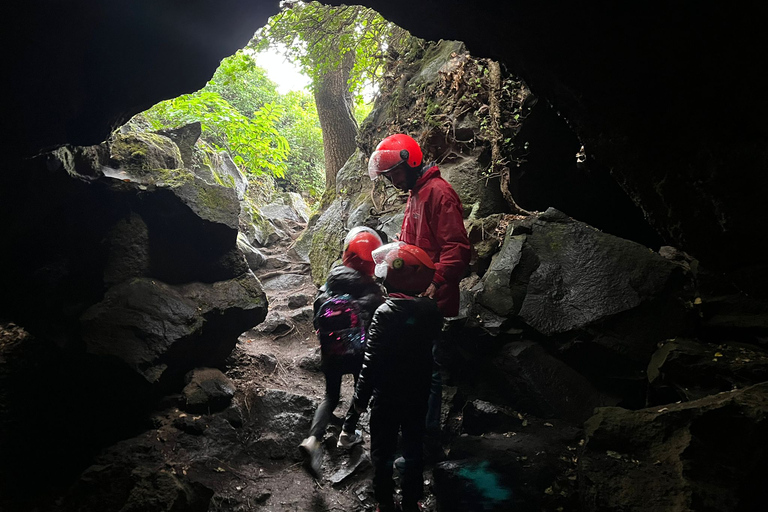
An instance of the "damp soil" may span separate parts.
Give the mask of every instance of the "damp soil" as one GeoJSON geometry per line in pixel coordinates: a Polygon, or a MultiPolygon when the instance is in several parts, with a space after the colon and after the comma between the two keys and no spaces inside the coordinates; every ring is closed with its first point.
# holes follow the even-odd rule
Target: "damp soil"
{"type": "MultiPolygon", "coordinates": [[[[372,511],[376,509],[371,486],[369,412],[363,413],[357,426],[365,441],[349,450],[336,447],[342,419],[351,402],[354,382],[351,375],[344,376],[339,404],[323,441],[324,456],[321,476],[315,479],[304,469],[298,445],[307,434],[313,411],[323,398],[325,387],[324,375],[319,371],[319,345],[312,327],[311,307],[318,288],[311,282],[308,264],[300,261],[290,249],[290,241],[281,241],[275,247],[262,249],[268,262],[256,273],[263,285],[269,301],[269,313],[265,322],[242,334],[228,361],[225,373],[235,383],[237,390],[232,407],[227,411],[209,415],[189,415],[174,405],[172,396],[167,408],[155,418],[156,429],[141,437],[165,454],[165,469],[204,486],[211,495],[207,510],[300,511],[372,511]]],[[[424,511],[435,511],[434,498],[431,493],[431,466],[425,469],[424,511]]]]}

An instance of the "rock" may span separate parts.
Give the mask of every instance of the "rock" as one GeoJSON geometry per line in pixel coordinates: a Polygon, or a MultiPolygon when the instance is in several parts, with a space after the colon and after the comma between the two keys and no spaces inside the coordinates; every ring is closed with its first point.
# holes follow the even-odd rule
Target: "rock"
{"type": "Polygon", "coordinates": [[[764,483],[768,453],[768,382],[747,388],[718,394],[694,401],[634,411],[618,408],[600,408],[585,424],[586,444],[579,458],[579,480],[585,510],[626,510],[644,511],[673,510],[678,511],[701,510],[760,510],[768,497],[764,483]]]}
{"type": "Polygon", "coordinates": [[[548,423],[532,418],[527,418],[526,425],[508,434],[485,434],[481,436],[464,435],[452,440],[448,460],[437,464],[434,470],[434,493],[440,511],[456,512],[474,510],[502,511],[517,510],[527,511],[556,510],[561,507],[565,510],[578,510],[576,482],[568,478],[575,478],[576,463],[574,455],[582,434],[581,430],[567,423],[555,421],[548,423]],[[558,487],[558,493],[546,492],[552,487],[558,487]]]}
{"type": "Polygon", "coordinates": [[[301,222],[307,223],[311,214],[310,210],[308,206],[304,200],[301,195],[295,192],[290,192],[287,194],[289,203],[292,208],[297,214],[301,222]]]}
{"type": "Polygon", "coordinates": [[[238,201],[243,201],[248,187],[248,181],[238,167],[233,161],[231,156],[226,151],[222,151],[213,155],[211,159],[214,173],[219,177],[218,181],[220,185],[233,189],[238,201]]]}
{"type": "Polygon", "coordinates": [[[594,408],[603,405],[615,405],[617,401],[596,390],[587,379],[563,362],[547,353],[540,344],[528,341],[507,343],[491,360],[489,367],[485,370],[490,392],[501,403],[505,403],[516,409],[533,414],[543,418],[556,418],[567,419],[579,422],[589,418],[593,413],[594,408]]]}
{"type": "Polygon", "coordinates": [[[327,478],[333,486],[338,486],[348,480],[347,479],[356,474],[359,474],[371,468],[372,466],[370,458],[364,449],[358,448],[351,451],[349,456],[349,460],[344,460],[341,466],[327,478]]]}
{"type": "Polygon", "coordinates": [[[336,199],[319,218],[312,230],[312,242],[309,257],[311,265],[312,282],[318,287],[323,284],[332,266],[341,259],[343,243],[347,230],[343,220],[349,205],[349,200],[336,199]]]}
{"type": "Polygon", "coordinates": [[[274,371],[277,366],[278,362],[277,358],[272,354],[259,354],[255,359],[264,367],[265,371],[270,372],[274,371]]]}
{"type": "Polygon", "coordinates": [[[150,255],[149,232],[148,228],[141,216],[134,212],[130,212],[127,216],[116,223],[109,232],[105,241],[108,245],[108,255],[104,270],[104,280],[107,285],[114,285],[135,277],[146,277],[150,272],[150,255]]]}
{"type": "MultiPolygon", "coordinates": [[[[651,356],[659,342],[687,331],[693,318],[693,276],[687,267],[662,257],[639,244],[603,233],[550,208],[543,213],[512,221],[501,249],[494,257],[480,284],[475,287],[475,303],[505,318],[506,322],[495,321],[495,329],[500,333],[505,325],[526,325],[545,336],[558,338],[563,358],[606,391],[624,387],[623,396],[642,404],[644,388],[644,373],[651,356]],[[578,337],[578,344],[566,341],[578,337]],[[607,367],[613,370],[608,374],[603,370],[607,367]]],[[[479,307],[471,316],[484,315],[479,307]]]]}
{"type": "Polygon", "coordinates": [[[288,331],[293,328],[294,324],[279,311],[270,311],[267,315],[266,319],[259,325],[256,328],[257,332],[265,334],[280,334],[288,331]]]}
{"type": "Polygon", "coordinates": [[[193,512],[207,512],[214,490],[169,466],[153,438],[139,436],[114,445],[98,456],[96,461],[82,473],[62,501],[62,510],[84,512],[103,512],[169,510],[187,510],[193,512]]]}
{"type": "Polygon", "coordinates": [[[522,425],[522,420],[515,411],[508,407],[496,405],[482,400],[474,400],[466,403],[462,410],[462,432],[472,435],[478,435],[491,432],[500,433],[504,433],[520,429],[522,425]]]}
{"type": "Polygon", "coordinates": [[[202,132],[201,123],[198,121],[177,128],[157,131],[155,133],[169,138],[175,143],[179,150],[184,168],[194,169],[194,147],[202,132]]]}
{"type": "Polygon", "coordinates": [[[394,240],[395,235],[400,233],[404,216],[404,204],[402,207],[402,211],[389,215],[390,214],[385,215],[380,218],[380,223],[377,229],[381,230],[386,234],[390,241],[394,240]]]}
{"type": "Polygon", "coordinates": [[[288,457],[298,460],[300,456],[297,447],[309,430],[310,425],[317,403],[306,396],[294,394],[285,391],[272,389],[267,391],[262,395],[254,395],[247,400],[252,404],[249,412],[251,421],[255,421],[258,426],[260,436],[254,444],[254,449],[271,459],[278,459],[288,457]]]}
{"type": "Polygon", "coordinates": [[[314,316],[313,310],[313,306],[306,306],[301,308],[295,309],[290,311],[289,316],[290,320],[295,323],[307,322],[311,323],[314,316]]]}
{"type": "Polygon", "coordinates": [[[654,354],[648,366],[648,377],[653,393],[653,404],[662,404],[680,401],[696,400],[707,396],[734,389],[747,387],[768,380],[768,352],[753,346],[737,343],[719,344],[707,343],[685,338],[677,338],[664,343],[654,354]]]}
{"type": "Polygon", "coordinates": [[[176,371],[189,371],[184,366],[196,361],[203,366],[223,360],[237,343],[237,336],[260,322],[266,315],[266,298],[253,274],[248,273],[236,279],[209,284],[201,283],[173,286],[148,278],[137,278],[110,288],[105,295],[104,300],[88,309],[81,317],[82,338],[89,354],[115,357],[151,382],[157,382],[169,367],[176,371]],[[184,350],[171,348],[180,344],[184,346],[184,350]]]}
{"type": "Polygon", "coordinates": [[[287,205],[283,203],[271,203],[260,207],[260,211],[263,217],[271,221],[286,219],[296,222],[301,220],[299,216],[291,205],[287,205]]]}
{"type": "Polygon", "coordinates": [[[244,256],[251,271],[255,271],[264,266],[267,260],[266,256],[259,250],[248,243],[247,239],[242,233],[238,233],[237,238],[237,246],[244,256]]]}
{"type": "Polygon", "coordinates": [[[182,156],[178,147],[169,137],[154,133],[140,132],[132,132],[126,134],[116,133],[109,142],[110,154],[110,167],[126,173],[134,179],[143,180],[151,178],[152,171],[162,169],[170,170],[184,167],[182,156]]]}
{"type": "Polygon", "coordinates": [[[525,240],[525,235],[512,236],[514,231],[510,229],[500,251],[493,257],[490,265],[482,279],[482,284],[476,297],[476,302],[501,316],[509,316],[519,311],[525,296],[521,295],[519,291],[510,287],[512,280],[512,273],[520,261],[525,240]]]}
{"type": "Polygon", "coordinates": [[[237,404],[233,403],[218,415],[224,419],[234,428],[239,428],[243,427],[244,423],[244,417],[242,409],[237,404]]]}
{"type": "MultiPolygon", "coordinates": [[[[509,207],[502,195],[498,177],[492,178],[487,178],[482,174],[488,168],[479,157],[482,153],[482,148],[478,148],[470,153],[463,152],[454,162],[440,164],[441,176],[450,183],[461,199],[465,215],[471,218],[482,218],[495,213],[507,211],[509,207]]],[[[473,132],[479,132],[479,128],[474,126],[473,132]]]]}
{"type": "Polygon", "coordinates": [[[190,435],[202,435],[205,431],[207,427],[207,422],[201,416],[190,416],[186,414],[183,414],[174,419],[172,423],[174,427],[190,435]]]}
{"type": "Polygon", "coordinates": [[[315,372],[321,372],[321,358],[318,346],[318,350],[313,350],[311,354],[299,357],[296,362],[296,364],[298,367],[308,371],[315,372]]]}
{"type": "Polygon", "coordinates": [[[303,307],[311,303],[313,299],[313,296],[303,293],[292,294],[288,299],[288,307],[291,309],[295,309],[303,307]]]}
{"type": "Polygon", "coordinates": [[[194,413],[210,413],[220,411],[228,407],[234,395],[236,389],[234,383],[219,370],[212,368],[196,368],[186,375],[187,383],[182,392],[184,410],[194,413]]]}
{"type": "Polygon", "coordinates": [[[307,275],[301,274],[282,274],[268,279],[265,279],[262,283],[263,289],[266,291],[281,290],[304,287],[310,284],[310,279],[307,275]]]}
{"type": "Polygon", "coordinates": [[[231,188],[218,185],[210,185],[195,176],[179,185],[173,189],[176,195],[196,214],[202,219],[214,223],[226,226],[233,231],[232,237],[235,238],[239,223],[239,216],[240,208],[235,191],[231,188]]]}

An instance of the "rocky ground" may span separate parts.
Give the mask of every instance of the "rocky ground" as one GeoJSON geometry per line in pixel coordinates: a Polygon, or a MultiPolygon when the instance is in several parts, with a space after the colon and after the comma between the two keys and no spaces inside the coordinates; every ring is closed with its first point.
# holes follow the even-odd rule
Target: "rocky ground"
{"type": "MultiPolygon", "coordinates": [[[[225,373],[234,383],[237,390],[231,407],[221,413],[195,415],[185,412],[170,397],[169,407],[155,418],[156,429],[128,442],[151,452],[161,452],[166,466],[161,470],[186,477],[182,479],[190,489],[185,491],[183,501],[190,506],[198,499],[203,510],[206,496],[213,492],[208,510],[309,511],[363,511],[375,509],[370,482],[372,474],[369,455],[368,413],[363,414],[359,426],[366,442],[348,451],[336,447],[341,418],[349,405],[353,390],[353,378],[346,375],[342,388],[342,398],[335,413],[338,421],[327,428],[322,478],[314,479],[303,468],[297,446],[307,434],[314,411],[324,395],[324,376],[319,370],[319,346],[312,328],[312,302],[317,291],[309,276],[309,266],[290,252],[290,240],[283,240],[271,247],[261,249],[268,261],[257,273],[269,298],[269,313],[265,321],[242,335],[229,359],[225,373]]],[[[431,493],[431,467],[425,474],[425,510],[435,510],[431,493]]],[[[297,236],[303,226],[295,223],[286,230],[297,236]]],[[[147,490],[157,493],[160,485],[154,482],[147,490]]]]}

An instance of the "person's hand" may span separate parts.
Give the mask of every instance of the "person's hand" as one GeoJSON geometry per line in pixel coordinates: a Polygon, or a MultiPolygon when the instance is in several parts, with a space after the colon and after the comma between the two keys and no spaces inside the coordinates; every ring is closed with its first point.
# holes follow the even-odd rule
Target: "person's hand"
{"type": "Polygon", "coordinates": [[[429,286],[420,296],[429,298],[434,299],[434,298],[437,288],[433,282],[429,286]]]}

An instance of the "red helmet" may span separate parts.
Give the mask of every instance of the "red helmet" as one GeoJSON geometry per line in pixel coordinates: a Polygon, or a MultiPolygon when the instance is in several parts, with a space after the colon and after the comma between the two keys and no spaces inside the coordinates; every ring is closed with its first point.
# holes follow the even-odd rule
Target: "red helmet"
{"type": "Polygon", "coordinates": [[[382,246],[382,241],[378,234],[372,229],[367,227],[354,227],[347,235],[344,242],[344,247],[342,261],[345,266],[352,268],[368,276],[373,276],[374,272],[374,264],[372,256],[372,252],[376,249],[382,246]]]}
{"type": "Polygon", "coordinates": [[[422,164],[423,156],[422,150],[416,141],[411,137],[405,134],[394,134],[383,139],[372,154],[369,160],[368,167],[368,172],[373,181],[380,175],[390,171],[402,163],[406,163],[409,167],[414,168],[418,167],[422,164]]]}
{"type": "Polygon", "coordinates": [[[424,250],[416,246],[399,241],[382,246],[373,253],[373,259],[376,264],[375,273],[378,277],[383,277],[386,285],[398,291],[417,294],[425,291],[432,281],[435,270],[435,265],[424,250]]]}

